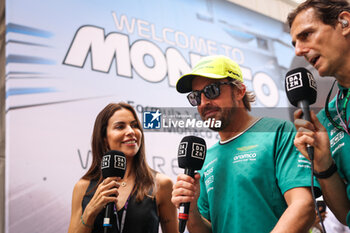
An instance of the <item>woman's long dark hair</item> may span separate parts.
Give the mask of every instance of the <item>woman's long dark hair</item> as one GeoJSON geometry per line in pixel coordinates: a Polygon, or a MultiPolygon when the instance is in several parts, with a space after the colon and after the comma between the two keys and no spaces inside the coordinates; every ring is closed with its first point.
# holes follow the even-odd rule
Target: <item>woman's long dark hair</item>
{"type": "Polygon", "coordinates": [[[108,150],[106,145],[105,140],[107,136],[107,128],[109,119],[111,118],[116,111],[123,109],[129,110],[133,115],[138,124],[138,128],[140,129],[142,137],[141,138],[141,144],[139,150],[133,159],[133,167],[131,168],[135,174],[135,184],[134,191],[136,194],[136,200],[141,201],[145,196],[149,196],[151,189],[154,196],[154,190],[155,192],[154,178],[152,169],[148,166],[145,155],[144,137],[144,133],[140,122],[134,109],[131,105],[125,103],[119,102],[121,103],[111,103],[106,106],[98,115],[95,121],[92,138],[92,155],[93,159],[90,168],[82,178],[83,179],[93,180],[98,180],[97,185],[102,182],[101,161],[103,156],[108,150]]]}

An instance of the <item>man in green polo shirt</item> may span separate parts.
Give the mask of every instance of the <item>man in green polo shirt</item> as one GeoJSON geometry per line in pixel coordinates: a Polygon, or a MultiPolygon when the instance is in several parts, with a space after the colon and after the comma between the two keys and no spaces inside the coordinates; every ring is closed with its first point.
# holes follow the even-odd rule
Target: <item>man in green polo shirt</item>
{"type": "Polygon", "coordinates": [[[214,118],[221,121],[221,128],[212,128],[220,134],[220,141],[208,150],[204,164],[200,174],[196,174],[194,179],[184,174],[179,175],[173,190],[172,201],[178,208],[180,203],[191,202],[187,227],[191,233],[200,233],[213,232],[217,233],[286,232],[292,233],[307,232],[315,218],[315,214],[310,187],[311,182],[310,163],[301,155],[297,151],[293,144],[295,129],[292,123],[276,119],[255,117],[249,114],[250,108],[250,102],[255,101],[252,93],[246,91],[241,71],[238,65],[230,59],[224,56],[209,56],[200,60],[190,73],[183,76],[177,81],[176,90],[181,93],[188,93],[188,101],[196,107],[203,120],[214,118]]]}
{"type": "Polygon", "coordinates": [[[299,56],[304,56],[307,61],[319,72],[320,76],[334,76],[338,84],[339,90],[333,101],[329,102],[329,94],[324,108],[316,116],[312,111],[311,116],[312,123],[301,119],[301,111],[295,112],[295,124],[298,130],[295,140],[295,144],[302,153],[307,157],[305,146],[307,144],[314,146],[315,150],[314,159],[315,174],[321,186],[323,195],[327,205],[341,223],[350,225],[350,130],[349,126],[350,120],[350,109],[349,105],[350,93],[349,89],[350,85],[350,2],[346,0],[331,0],[327,1],[319,0],[308,0],[301,4],[292,12],[288,15],[288,22],[291,29],[292,42],[295,47],[295,53],[299,56]]]}

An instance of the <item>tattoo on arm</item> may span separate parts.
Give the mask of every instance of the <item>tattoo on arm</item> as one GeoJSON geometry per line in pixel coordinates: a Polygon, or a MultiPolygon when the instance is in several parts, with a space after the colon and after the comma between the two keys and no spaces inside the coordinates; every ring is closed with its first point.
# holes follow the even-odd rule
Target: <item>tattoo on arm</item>
{"type": "Polygon", "coordinates": [[[161,223],[166,224],[170,222],[171,220],[167,218],[162,219],[161,217],[160,221],[161,223]]]}

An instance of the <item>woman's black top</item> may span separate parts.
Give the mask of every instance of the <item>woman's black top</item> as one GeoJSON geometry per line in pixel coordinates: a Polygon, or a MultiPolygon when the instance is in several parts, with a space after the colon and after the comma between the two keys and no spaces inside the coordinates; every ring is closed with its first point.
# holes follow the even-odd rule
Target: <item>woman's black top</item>
{"type": "MultiPolygon", "coordinates": [[[[147,196],[140,202],[136,202],[134,194],[130,198],[129,203],[127,209],[124,228],[122,233],[158,233],[159,227],[159,219],[157,207],[155,198],[152,198],[147,196]]],[[[91,180],[83,199],[82,204],[82,208],[84,213],[85,208],[92,198],[96,190],[91,191],[97,184],[97,180],[91,180]]],[[[95,220],[93,229],[91,233],[104,233],[103,224],[103,220],[105,213],[105,209],[103,209],[98,215],[95,220]]],[[[111,219],[112,225],[112,229],[108,232],[113,233],[119,233],[116,220],[116,216],[113,212],[113,216],[111,219]]],[[[118,216],[119,225],[120,225],[123,213],[125,206],[117,212],[118,216]]]]}

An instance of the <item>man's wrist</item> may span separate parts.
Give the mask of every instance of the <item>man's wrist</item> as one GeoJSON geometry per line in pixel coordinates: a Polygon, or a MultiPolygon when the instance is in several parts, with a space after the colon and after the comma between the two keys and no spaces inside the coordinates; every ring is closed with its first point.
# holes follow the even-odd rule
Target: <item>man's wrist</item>
{"type": "Polygon", "coordinates": [[[190,209],[190,213],[194,215],[200,215],[200,213],[197,205],[195,204],[192,205],[191,203],[190,209]]]}
{"type": "Polygon", "coordinates": [[[320,172],[327,170],[333,163],[333,159],[331,153],[330,155],[330,151],[329,154],[325,155],[323,155],[320,159],[316,159],[315,157],[314,164],[314,170],[319,173],[320,172]]]}
{"type": "Polygon", "coordinates": [[[319,179],[326,179],[330,177],[337,171],[337,167],[335,162],[332,158],[332,162],[331,164],[327,169],[320,172],[318,172],[314,171],[314,176],[319,179]]]}

